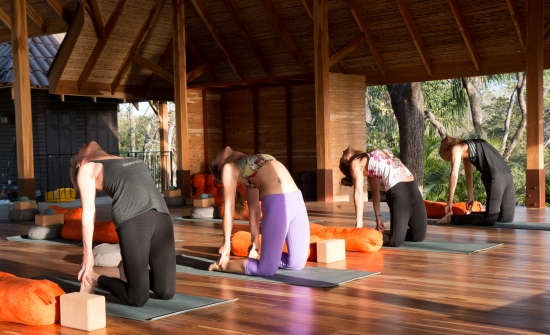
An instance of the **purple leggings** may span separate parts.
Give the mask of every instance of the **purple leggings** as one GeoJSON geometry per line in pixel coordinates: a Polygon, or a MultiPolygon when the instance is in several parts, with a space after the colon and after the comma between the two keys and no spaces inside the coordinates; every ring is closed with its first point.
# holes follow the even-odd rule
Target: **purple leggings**
{"type": "Polygon", "coordinates": [[[262,204],[263,219],[260,227],[262,236],[261,247],[261,256],[259,261],[255,259],[248,258],[245,263],[245,273],[249,275],[270,276],[274,275],[278,268],[291,269],[301,269],[305,266],[308,256],[310,236],[309,225],[309,221],[304,201],[300,191],[280,194],[271,194],[261,198],[262,204]],[[282,251],[285,240],[287,244],[288,253],[283,253],[282,251]]]}

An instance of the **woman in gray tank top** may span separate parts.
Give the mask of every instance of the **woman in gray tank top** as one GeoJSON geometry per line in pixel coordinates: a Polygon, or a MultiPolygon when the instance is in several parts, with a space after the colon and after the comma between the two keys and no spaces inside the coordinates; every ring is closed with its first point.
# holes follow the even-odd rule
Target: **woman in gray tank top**
{"type": "Polygon", "coordinates": [[[139,306],[145,304],[149,297],[149,290],[153,291],[158,299],[171,299],[175,292],[175,254],[173,226],[168,209],[161,194],[157,189],[146,166],[142,161],[132,158],[123,158],[108,154],[94,140],[81,148],[71,160],[71,178],[75,187],[79,190],[83,209],[82,215],[83,257],[82,266],[77,278],[81,281],[81,292],[91,292],[96,285],[107,290],[124,304],[139,306]],[[127,280],[99,275],[93,271],[94,263],[92,251],[92,241],[94,226],[96,190],[106,192],[112,199],[112,212],[119,239],[123,269],[127,280]]]}

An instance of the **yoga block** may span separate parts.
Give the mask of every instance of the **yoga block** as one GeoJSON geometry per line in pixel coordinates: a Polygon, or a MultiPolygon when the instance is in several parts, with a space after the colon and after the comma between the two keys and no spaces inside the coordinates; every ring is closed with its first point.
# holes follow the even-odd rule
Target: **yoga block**
{"type": "Polygon", "coordinates": [[[165,197],[168,198],[181,197],[181,189],[174,189],[172,190],[166,190],[164,193],[165,197]]]}
{"type": "Polygon", "coordinates": [[[181,213],[182,218],[183,217],[190,217],[192,215],[193,209],[192,207],[182,207],[178,212],[179,215],[181,213]]]}
{"type": "Polygon", "coordinates": [[[192,209],[191,216],[193,218],[211,219],[214,218],[214,207],[210,206],[211,207],[200,208],[196,207],[192,209]]]}
{"type": "Polygon", "coordinates": [[[339,261],[345,259],[345,239],[330,239],[328,240],[322,240],[317,242],[317,262],[322,263],[329,263],[339,261]]]}
{"type": "Polygon", "coordinates": [[[35,209],[37,208],[36,203],[36,201],[32,200],[34,201],[17,201],[13,202],[13,209],[16,210],[20,210],[35,209]]]}
{"type": "Polygon", "coordinates": [[[213,206],[215,201],[214,202],[214,198],[207,198],[203,199],[194,199],[193,202],[193,207],[200,208],[204,208],[213,206]]]}
{"type": "Polygon", "coordinates": [[[60,324],[63,326],[87,331],[91,331],[107,327],[106,326],[106,304],[104,296],[77,292],[76,292],[65,294],[60,296],[60,324]]]}
{"type": "Polygon", "coordinates": [[[59,224],[64,224],[64,214],[37,214],[35,217],[35,224],[39,226],[47,226],[59,224]]]}

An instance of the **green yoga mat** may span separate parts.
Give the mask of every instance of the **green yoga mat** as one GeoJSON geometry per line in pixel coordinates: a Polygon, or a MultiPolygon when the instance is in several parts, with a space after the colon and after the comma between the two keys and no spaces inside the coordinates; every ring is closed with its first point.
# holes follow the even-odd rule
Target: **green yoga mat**
{"type": "MultiPolygon", "coordinates": [[[[237,298],[227,300],[182,294],[176,294],[171,300],[162,300],[150,298],[145,305],[138,307],[129,306],[117,303],[115,298],[110,295],[104,290],[96,289],[95,294],[105,295],[107,303],[106,308],[107,315],[141,321],[151,321],[160,319],[203,308],[212,307],[217,305],[237,301],[237,298]]],[[[50,280],[56,283],[67,292],[72,292],[79,291],[80,284],[74,281],[57,277],[41,277],[50,280]]]]}
{"type": "Polygon", "coordinates": [[[82,245],[82,241],[74,241],[62,239],[45,240],[35,239],[31,239],[29,238],[25,235],[17,235],[13,236],[10,236],[6,237],[6,240],[14,242],[19,242],[40,243],[46,244],[65,245],[82,245]]]}
{"type": "Polygon", "coordinates": [[[436,222],[439,220],[435,219],[428,219],[427,222],[429,225],[444,226],[458,227],[479,228],[495,228],[510,229],[531,230],[535,230],[550,231],[550,223],[540,223],[518,222],[497,222],[492,226],[467,225],[438,224],[436,222]]]}
{"type": "Polygon", "coordinates": [[[460,253],[469,254],[487,250],[497,246],[502,245],[502,243],[480,242],[461,242],[439,241],[433,241],[413,242],[405,241],[403,245],[399,247],[395,248],[389,247],[384,247],[384,249],[400,249],[422,251],[430,251],[454,253],[460,253]]]}
{"type": "Polygon", "coordinates": [[[334,269],[315,267],[307,267],[301,270],[287,270],[279,269],[275,275],[270,277],[253,276],[215,271],[208,271],[208,266],[214,262],[212,260],[199,257],[189,256],[181,254],[176,257],[177,266],[175,271],[195,275],[203,275],[217,277],[231,278],[271,283],[283,283],[291,285],[321,288],[328,288],[333,287],[355,280],[379,274],[379,272],[334,269]]]}

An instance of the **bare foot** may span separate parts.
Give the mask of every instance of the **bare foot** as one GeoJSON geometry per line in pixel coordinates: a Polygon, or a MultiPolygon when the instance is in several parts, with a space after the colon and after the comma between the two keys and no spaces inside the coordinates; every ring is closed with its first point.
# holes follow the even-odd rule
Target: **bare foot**
{"type": "Polygon", "coordinates": [[[255,247],[252,247],[250,251],[249,250],[249,254],[248,257],[251,258],[258,260],[260,259],[260,255],[255,247]]]}
{"type": "Polygon", "coordinates": [[[437,220],[436,224],[449,224],[451,223],[451,219],[452,215],[453,214],[449,213],[446,215],[438,221],[437,220]]]}
{"type": "Polygon", "coordinates": [[[211,264],[210,265],[208,269],[210,271],[221,271],[221,269],[218,263],[216,262],[211,264]]]}

